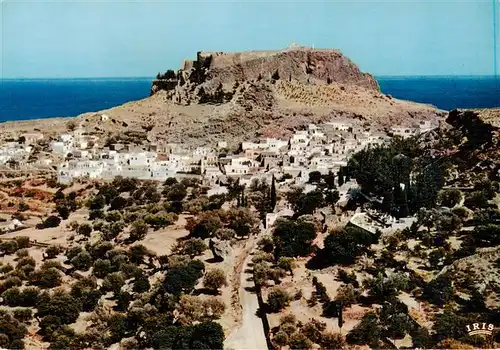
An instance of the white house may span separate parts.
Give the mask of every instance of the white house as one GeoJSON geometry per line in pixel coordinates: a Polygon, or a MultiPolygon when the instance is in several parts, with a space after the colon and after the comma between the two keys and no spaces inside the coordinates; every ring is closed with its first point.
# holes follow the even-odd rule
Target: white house
{"type": "Polygon", "coordinates": [[[398,126],[397,127],[393,127],[392,126],[391,131],[394,136],[399,136],[405,138],[406,138],[410,137],[414,135],[416,130],[414,128],[398,126]]]}
{"type": "Polygon", "coordinates": [[[327,125],[334,130],[343,131],[347,131],[354,126],[352,124],[350,121],[344,120],[336,120],[326,123],[326,125],[327,125]]]}

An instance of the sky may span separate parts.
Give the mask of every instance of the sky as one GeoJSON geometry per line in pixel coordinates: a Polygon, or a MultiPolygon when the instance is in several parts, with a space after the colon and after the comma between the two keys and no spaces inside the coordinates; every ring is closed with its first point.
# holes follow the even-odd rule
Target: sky
{"type": "Polygon", "coordinates": [[[494,71],[493,46],[493,0],[415,1],[406,0],[380,1],[375,0],[273,1],[242,0],[210,1],[134,1],[126,0],[100,1],[34,1],[0,0],[0,20],[1,78],[125,77],[153,77],[157,72],[180,68],[183,59],[195,59],[197,51],[237,51],[287,48],[292,43],[319,48],[336,48],[349,57],[364,71],[378,76],[391,75],[492,75],[494,71]]]}

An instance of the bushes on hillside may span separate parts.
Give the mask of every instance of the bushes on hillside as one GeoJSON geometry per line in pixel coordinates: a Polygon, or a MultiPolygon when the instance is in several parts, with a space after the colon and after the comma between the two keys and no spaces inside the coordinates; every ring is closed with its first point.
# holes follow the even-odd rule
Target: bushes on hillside
{"type": "Polygon", "coordinates": [[[192,260],[187,263],[170,269],[166,272],[164,282],[164,287],[166,291],[175,295],[179,295],[183,292],[190,293],[194,288],[198,279],[202,277],[204,268],[204,264],[198,260],[192,260]]]}
{"type": "Polygon", "coordinates": [[[61,221],[61,220],[59,217],[52,215],[50,216],[49,216],[40,223],[39,222],[36,226],[37,229],[44,229],[49,228],[58,227],[61,221]]]}
{"type": "Polygon", "coordinates": [[[13,317],[8,313],[6,311],[0,310],[0,347],[8,349],[23,349],[24,345],[23,338],[27,334],[27,330],[26,326],[13,317]]]}

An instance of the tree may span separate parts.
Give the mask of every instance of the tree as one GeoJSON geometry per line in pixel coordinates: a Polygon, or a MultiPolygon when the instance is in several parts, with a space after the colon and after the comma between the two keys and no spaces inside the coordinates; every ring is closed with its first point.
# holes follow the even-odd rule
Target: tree
{"type": "Polygon", "coordinates": [[[291,301],[291,297],[284,289],[277,287],[276,287],[269,293],[267,302],[269,307],[270,311],[276,313],[281,311],[284,307],[288,306],[290,301],[291,301]]]}
{"type": "Polygon", "coordinates": [[[219,229],[223,227],[221,219],[216,211],[210,211],[200,214],[196,219],[188,218],[186,228],[190,233],[191,237],[198,237],[203,239],[208,238],[219,229]]]}
{"type": "Polygon", "coordinates": [[[116,196],[111,200],[110,207],[111,210],[120,210],[126,207],[128,202],[124,197],[120,196],[116,196]]]}
{"type": "Polygon", "coordinates": [[[442,190],[438,192],[437,200],[440,205],[451,208],[459,204],[462,198],[462,194],[460,190],[451,188],[453,189],[448,189],[442,190]]]}
{"type": "Polygon", "coordinates": [[[68,219],[68,218],[70,214],[70,209],[63,203],[58,203],[56,206],[56,210],[59,216],[64,220],[68,219]]]}
{"type": "Polygon", "coordinates": [[[193,331],[191,341],[191,349],[222,349],[224,340],[224,332],[222,326],[219,324],[211,321],[209,322],[203,322],[193,326],[193,331]]]}
{"type": "Polygon", "coordinates": [[[62,283],[62,279],[61,272],[57,268],[51,267],[51,268],[35,271],[31,276],[32,282],[38,285],[43,288],[53,288],[58,286],[62,283]]]}
{"type": "Polygon", "coordinates": [[[298,217],[302,215],[313,214],[316,209],[322,207],[324,204],[324,198],[323,193],[319,190],[315,190],[307,193],[303,193],[303,189],[299,188],[289,192],[288,192],[286,196],[288,201],[292,206],[295,213],[295,217],[298,217]]]}
{"type": "Polygon", "coordinates": [[[375,238],[368,232],[359,228],[351,226],[346,226],[340,231],[333,231],[325,238],[324,245],[324,249],[318,252],[311,262],[311,265],[317,263],[321,265],[326,265],[339,262],[351,263],[360,255],[367,250],[370,245],[375,242],[375,238]]]}
{"type": "Polygon", "coordinates": [[[341,187],[344,183],[344,176],[343,169],[341,166],[337,173],[338,181],[338,186],[341,187]]]}
{"type": "Polygon", "coordinates": [[[18,260],[17,267],[16,266],[17,269],[22,271],[26,274],[28,274],[34,271],[36,266],[36,262],[34,258],[28,256],[18,260]]]}
{"type": "Polygon", "coordinates": [[[445,310],[442,314],[436,314],[433,329],[435,333],[436,340],[440,341],[446,339],[458,339],[465,336],[465,329],[464,324],[467,324],[466,320],[465,320],[454,312],[449,310],[445,310]]]}
{"type": "Polygon", "coordinates": [[[106,204],[105,199],[103,195],[98,195],[88,202],[88,206],[91,211],[93,211],[102,210],[106,204]]]}
{"type": "Polygon", "coordinates": [[[385,279],[381,272],[379,273],[376,278],[366,279],[368,280],[363,281],[364,287],[368,290],[369,294],[377,300],[382,301],[395,297],[400,291],[405,289],[407,285],[408,281],[404,275],[400,274],[393,274],[389,277],[385,279]]]}
{"type": "Polygon", "coordinates": [[[112,291],[115,295],[119,293],[121,289],[121,287],[125,284],[125,280],[122,273],[120,272],[112,272],[114,273],[110,273],[104,278],[102,288],[107,291],[112,291]]]}
{"type": "Polygon", "coordinates": [[[221,317],[225,310],[225,305],[222,301],[215,297],[211,297],[202,299],[196,296],[188,295],[182,295],[179,300],[177,310],[179,314],[179,322],[182,324],[191,324],[195,322],[211,321],[221,317]]]}
{"type": "Polygon", "coordinates": [[[253,278],[254,282],[257,287],[264,285],[269,278],[270,272],[270,268],[267,263],[263,262],[258,262],[260,263],[255,263],[253,270],[253,278]]]}
{"type": "Polygon", "coordinates": [[[233,229],[227,228],[221,228],[216,231],[214,235],[217,238],[221,240],[229,240],[233,239],[236,235],[235,231],[233,229]]]}
{"type": "Polygon", "coordinates": [[[324,334],[323,332],[320,342],[320,344],[323,348],[328,349],[345,349],[346,347],[346,341],[343,335],[338,333],[326,332],[324,334]]]}
{"type": "Polygon", "coordinates": [[[67,292],[57,290],[51,295],[47,293],[41,295],[39,301],[37,308],[38,310],[38,316],[41,317],[52,315],[56,315],[61,320],[62,324],[69,324],[75,322],[79,315],[81,306],[78,300],[74,298],[67,292]]]}
{"type": "Polygon", "coordinates": [[[447,302],[453,298],[454,292],[451,281],[448,277],[442,275],[436,278],[431,281],[423,288],[423,292],[422,297],[426,299],[430,302],[434,304],[442,306],[447,302]]]}
{"type": "Polygon", "coordinates": [[[289,341],[289,337],[287,333],[283,331],[278,331],[273,337],[273,342],[280,347],[282,347],[288,345],[289,341]]]}
{"type": "Polygon", "coordinates": [[[333,206],[337,203],[340,198],[339,192],[335,190],[327,190],[325,193],[325,203],[333,206]]]}
{"type": "Polygon", "coordinates": [[[71,131],[74,131],[75,130],[77,126],[76,121],[72,120],[69,120],[66,125],[67,129],[71,131]]]}
{"type": "Polygon", "coordinates": [[[297,350],[311,349],[312,343],[304,334],[297,332],[290,335],[289,342],[290,349],[297,350]]]}
{"type": "Polygon", "coordinates": [[[86,237],[90,237],[92,231],[92,227],[88,224],[85,223],[78,226],[77,233],[86,237]]]}
{"type": "Polygon", "coordinates": [[[98,303],[102,293],[98,288],[96,279],[92,277],[87,277],[79,280],[71,286],[71,291],[70,293],[72,297],[78,300],[81,305],[83,311],[88,312],[94,310],[98,303]]]}
{"type": "Polygon", "coordinates": [[[311,319],[311,320],[303,325],[301,329],[301,333],[302,333],[310,340],[314,343],[319,344],[321,340],[322,336],[322,333],[325,331],[326,327],[326,323],[319,321],[315,319],[311,319]]]}
{"type": "Polygon", "coordinates": [[[240,237],[248,236],[252,234],[257,224],[257,220],[249,209],[244,208],[244,209],[231,208],[225,213],[226,215],[227,228],[233,229],[236,235],[240,237]]]}
{"type": "Polygon", "coordinates": [[[45,251],[47,259],[51,259],[55,258],[61,253],[61,249],[59,247],[59,246],[52,245],[48,247],[47,247],[45,251]]]}
{"type": "Polygon", "coordinates": [[[193,258],[196,256],[201,255],[204,251],[208,249],[208,247],[205,243],[201,238],[190,238],[183,241],[179,241],[176,246],[173,250],[176,254],[187,255],[193,258]]]}
{"type": "Polygon", "coordinates": [[[414,348],[430,348],[432,340],[428,330],[423,327],[419,327],[414,330],[411,333],[412,340],[412,344],[414,348]]]}
{"type": "Polygon", "coordinates": [[[309,174],[309,183],[318,184],[321,182],[322,176],[320,172],[318,171],[311,171],[309,174]]]}
{"type": "Polygon", "coordinates": [[[166,272],[164,282],[164,287],[167,292],[177,295],[179,295],[183,292],[189,293],[193,290],[195,286],[198,279],[202,277],[204,268],[204,264],[198,260],[192,260],[186,264],[171,268],[166,272]]]}
{"type": "Polygon", "coordinates": [[[226,276],[223,270],[218,268],[216,268],[207,272],[204,277],[203,281],[203,285],[207,288],[215,292],[219,292],[217,291],[223,286],[227,286],[227,283],[226,276]]]}
{"type": "Polygon", "coordinates": [[[135,279],[133,287],[133,291],[136,293],[144,293],[148,291],[149,291],[150,287],[149,279],[145,275],[141,275],[135,279]]]}
{"type": "Polygon", "coordinates": [[[92,266],[92,259],[91,255],[87,252],[83,251],[80,253],[72,259],[71,258],[71,263],[77,270],[86,271],[92,266]]]}
{"type": "Polygon", "coordinates": [[[280,257],[277,264],[279,268],[289,272],[293,277],[293,268],[295,268],[295,262],[293,258],[287,257],[280,257]]]}
{"type": "Polygon", "coordinates": [[[374,312],[367,312],[361,321],[354,329],[350,331],[346,338],[347,342],[350,344],[357,344],[361,345],[366,344],[373,348],[380,348],[380,339],[382,339],[382,334],[383,330],[379,320],[377,316],[374,312]]]}
{"type": "Polygon", "coordinates": [[[32,316],[32,310],[27,308],[23,308],[21,309],[15,309],[14,312],[14,316],[18,321],[23,322],[28,322],[31,320],[32,316]]]}
{"type": "Polygon", "coordinates": [[[148,250],[144,245],[140,244],[131,247],[129,250],[130,261],[135,264],[139,265],[143,263],[144,263],[144,258],[146,257],[150,257],[154,255],[154,253],[148,250]]]}
{"type": "Polygon", "coordinates": [[[327,186],[327,188],[331,190],[336,188],[335,181],[335,175],[330,170],[328,174],[323,176],[323,179],[325,183],[327,186]]]}
{"type": "Polygon", "coordinates": [[[94,264],[92,272],[93,275],[99,278],[104,278],[107,274],[111,272],[112,270],[111,262],[109,260],[105,259],[97,259],[94,263],[94,264]]]}
{"type": "Polygon", "coordinates": [[[145,222],[155,229],[166,227],[172,224],[178,220],[178,216],[174,213],[170,213],[163,211],[161,211],[154,214],[146,215],[144,219],[145,222]]]}
{"type": "Polygon", "coordinates": [[[22,301],[21,293],[19,288],[17,287],[12,287],[5,290],[2,287],[2,290],[4,290],[1,295],[3,301],[6,305],[13,306],[17,306],[21,305],[22,301]]]}
{"type": "Polygon", "coordinates": [[[134,241],[141,240],[145,238],[148,232],[148,225],[143,221],[145,220],[136,220],[132,225],[130,232],[130,238],[134,241]]]}
{"type": "Polygon", "coordinates": [[[40,293],[40,289],[36,287],[30,286],[29,286],[25,288],[20,293],[20,301],[19,305],[21,306],[28,307],[35,307],[38,302],[38,297],[40,293]]]}
{"type": "Polygon", "coordinates": [[[176,183],[178,184],[174,184],[168,188],[168,192],[167,190],[166,195],[167,200],[172,201],[181,201],[187,196],[187,192],[186,187],[182,184],[176,183]]]}
{"type": "Polygon", "coordinates": [[[273,212],[275,208],[277,202],[277,198],[276,189],[275,178],[273,174],[272,179],[270,193],[270,200],[269,198],[270,204],[270,212],[273,212]]]}
{"type": "Polygon", "coordinates": [[[7,312],[2,310],[0,313],[0,345],[2,348],[15,349],[24,349],[23,337],[28,333],[27,327],[23,324],[14,318],[7,312]]]}
{"type": "Polygon", "coordinates": [[[166,179],[164,183],[164,186],[171,186],[178,183],[177,179],[173,177],[170,177],[166,179]]]}
{"type": "Polygon", "coordinates": [[[316,236],[315,226],[309,222],[283,220],[278,222],[273,232],[273,239],[275,247],[275,256],[278,258],[282,256],[291,257],[306,256],[312,251],[312,242],[316,236]]]}
{"type": "Polygon", "coordinates": [[[356,302],[359,295],[356,291],[352,284],[343,284],[338,288],[337,293],[335,300],[342,303],[342,305],[348,307],[356,302]]]}
{"type": "Polygon", "coordinates": [[[59,217],[52,215],[50,216],[49,216],[44,220],[42,222],[37,224],[36,227],[38,229],[43,229],[47,228],[58,227],[61,221],[61,220],[59,217]]]}
{"type": "Polygon", "coordinates": [[[0,242],[0,250],[3,254],[8,255],[14,254],[18,249],[19,247],[17,242],[15,241],[4,241],[0,242]]]}
{"type": "Polygon", "coordinates": [[[30,238],[26,236],[19,236],[15,238],[15,241],[17,244],[18,249],[22,249],[29,248],[30,246],[30,238]]]}
{"type": "Polygon", "coordinates": [[[120,310],[125,311],[128,309],[129,305],[132,300],[132,295],[129,293],[125,291],[121,291],[116,294],[117,306],[120,310]]]}

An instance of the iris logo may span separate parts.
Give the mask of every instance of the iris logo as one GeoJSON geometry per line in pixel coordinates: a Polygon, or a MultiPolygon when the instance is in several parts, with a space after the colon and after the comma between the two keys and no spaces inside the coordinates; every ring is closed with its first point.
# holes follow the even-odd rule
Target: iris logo
{"type": "Polygon", "coordinates": [[[486,335],[492,335],[492,332],[494,328],[494,324],[478,323],[474,323],[471,325],[466,325],[466,328],[468,335],[477,335],[481,334],[486,335]]]}

